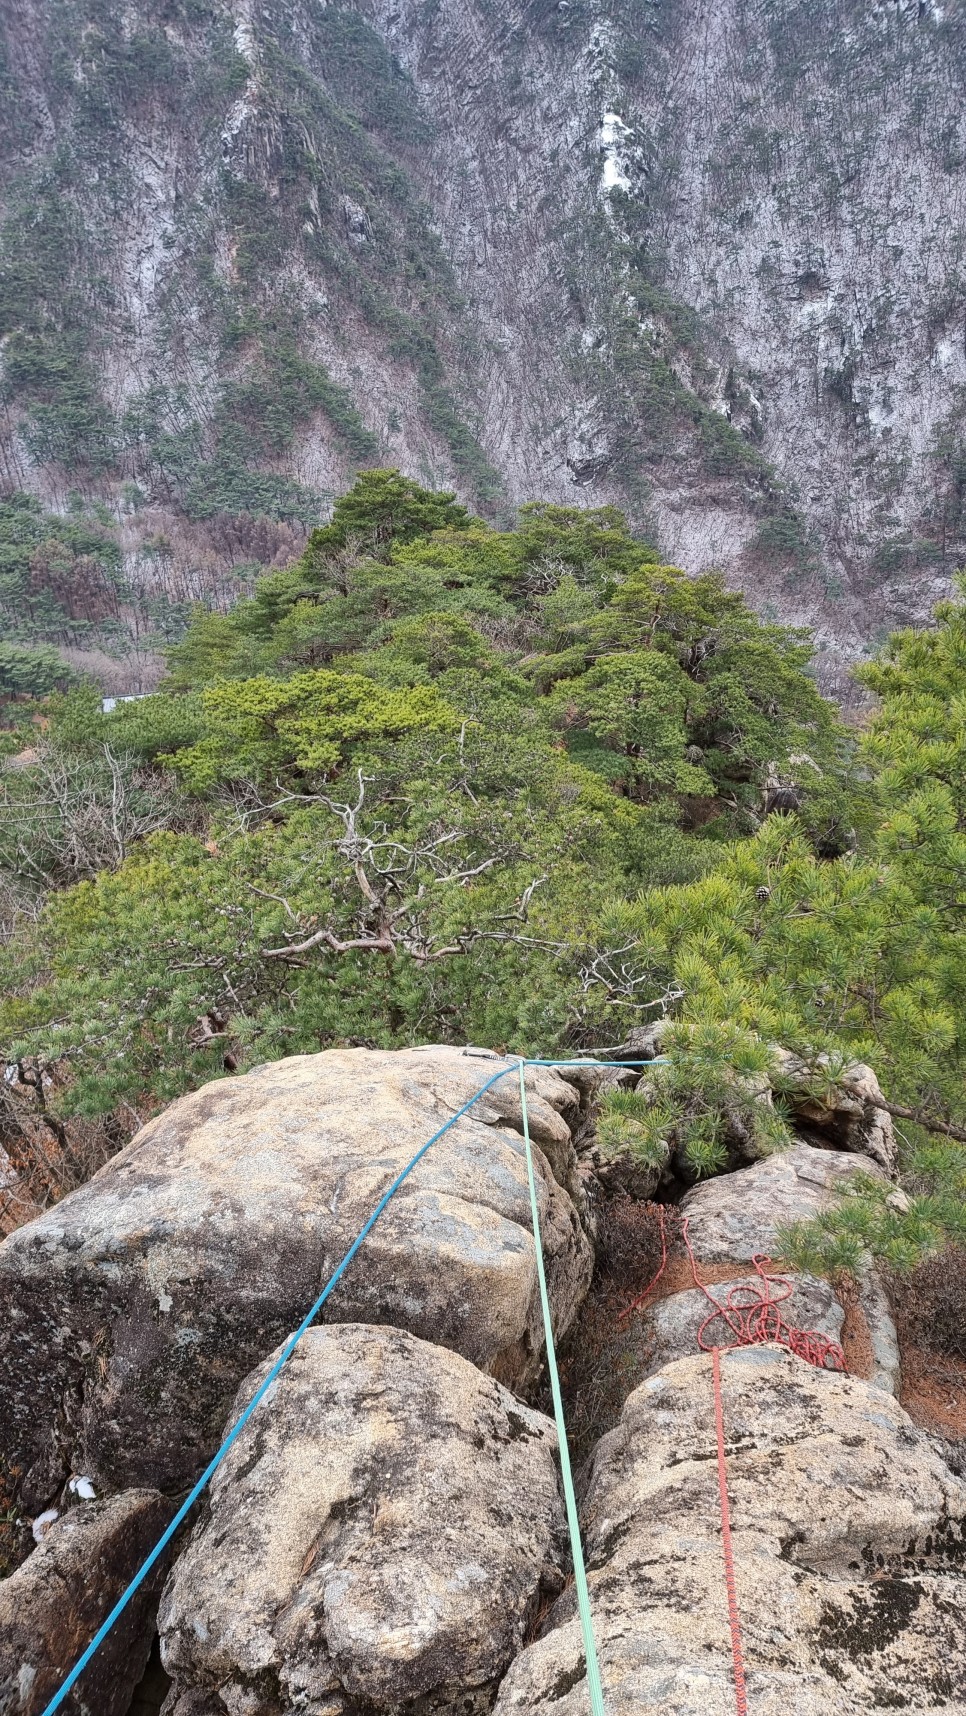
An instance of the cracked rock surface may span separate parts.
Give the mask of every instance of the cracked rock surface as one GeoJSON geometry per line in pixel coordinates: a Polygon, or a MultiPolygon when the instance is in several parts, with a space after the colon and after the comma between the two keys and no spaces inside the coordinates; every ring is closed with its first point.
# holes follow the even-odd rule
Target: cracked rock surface
{"type": "MultiPolygon", "coordinates": [[[[248,1372],[296,1327],[388,1186],[419,1149],[504,1063],[442,1046],[391,1053],[352,1049],[291,1058],[209,1085],[173,1103],[87,1184],[0,1245],[0,1293],[7,1311],[0,1332],[0,1448],[22,1472],[21,1496],[34,1513],[46,1506],[70,1469],[89,1472],[100,1490],[143,1484],[174,1491],[190,1482],[214,1447],[236,1388],[248,1372]]],[[[527,1386],[539,1367],[542,1333],[516,1071],[510,1070],[474,1113],[463,1118],[423,1157],[385,1211],[322,1314],[326,1321],[388,1323],[456,1351],[518,1390],[527,1386]]],[[[579,1198],[568,1118],[579,1114],[579,1092],[550,1069],[531,1069],[527,1086],[548,1277],[557,1331],[567,1330],[589,1285],[593,1255],[568,1185],[579,1198]]]]}
{"type": "MultiPolygon", "coordinates": [[[[163,1660],[174,1681],[165,1716],[211,1716],[294,1711],[316,1716],[386,1712],[477,1712],[491,1708],[494,1685],[520,1646],[543,1598],[556,1595],[563,1582],[564,1515],[558,1488],[554,1426],[460,1357],[392,1328],[350,1325],[311,1330],[212,1482],[209,1517],[195,1530],[169,1582],[159,1617],[163,1660]]],[[[269,1367],[267,1363],[248,1379],[235,1404],[241,1411],[269,1367]]]]}
{"type": "MultiPolygon", "coordinates": [[[[771,1346],[726,1353],[721,1362],[737,1590],[743,1629],[750,1709],[758,1716],[858,1716],[881,1707],[959,1716],[966,1710],[966,1490],[898,1405],[866,1382],[809,1367],[783,1349],[771,1346]]],[[[735,1704],[723,1568],[710,1356],[681,1359],[648,1379],[628,1398],[619,1426],[597,1445],[583,1510],[591,1596],[608,1716],[660,1711],[662,1716],[733,1716],[735,1704]]],[[[557,1603],[545,1635],[520,1655],[501,1687],[494,1716],[585,1716],[588,1704],[580,1629],[568,1595],[557,1603]]]]}
{"type": "MultiPolygon", "coordinates": [[[[39,1716],[167,1524],[174,1508],[161,1496],[152,1491],[135,1491],[74,1507],[54,1523],[26,1562],[0,1584],[0,1713],[4,1716],[39,1716]]],[[[154,1614],[167,1563],[163,1558],[150,1574],[62,1707],[67,1716],[125,1716],[135,1687],[147,1661],[154,1632],[154,1614]]]]}
{"type": "MultiPolygon", "coordinates": [[[[0,1283],[7,1312],[0,1334],[0,1460],[26,1468],[20,1498],[36,1514],[70,1498],[69,1471],[122,1494],[72,1508],[0,1590],[0,1716],[36,1716],[159,1531],[173,1504],[130,1485],[183,1486],[247,1402],[394,1176],[497,1070],[508,1072],[420,1161],[217,1472],[169,1578],[159,1618],[171,1716],[587,1716],[585,1664],[573,1593],[552,1423],[513,1395],[534,1383],[543,1349],[516,1066],[495,1056],[437,1047],[389,1053],[349,1050],[289,1059],[204,1088],[161,1114],[87,1186],[0,1246],[0,1283]]],[[[778,1345],[724,1352],[721,1363],[737,1578],[752,1716],[858,1716],[882,1708],[966,1715],[966,1485],[894,1400],[900,1358],[884,1284],[872,1270],[841,1301],[828,1283],[794,1274],[782,1318],[861,1352],[870,1380],[814,1369],[778,1345]]],[[[699,1330],[714,1310],[705,1293],[685,1288],[648,1307],[651,1368],[583,1473],[583,1525],[608,1716],[733,1716],[734,1692],[724,1581],[710,1356],[697,1352],[699,1330]]],[[[761,1285],[749,1260],[778,1254],[782,1227],[830,1208],[859,1174],[889,1176],[869,1154],[864,1068],[847,1107],[797,1116],[815,1139],[690,1188],[682,1200],[699,1271],[717,1305],[753,1303],[761,1285]]],[[[576,1150],[590,1134],[600,1069],[528,1070],[527,1085],[551,1302],[558,1338],[574,1324],[592,1269],[576,1150]]],[[[112,1644],[101,1678],[67,1716],[124,1716],[151,1642],[156,1585],[112,1644]]],[[[738,1333],[719,1320],[706,1334],[724,1344],[738,1333]]]]}

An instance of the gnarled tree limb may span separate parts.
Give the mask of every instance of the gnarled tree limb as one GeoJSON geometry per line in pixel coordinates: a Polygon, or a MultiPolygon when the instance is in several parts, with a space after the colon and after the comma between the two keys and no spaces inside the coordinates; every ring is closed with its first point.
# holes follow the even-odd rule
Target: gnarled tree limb
{"type": "Polygon", "coordinates": [[[892,1117],[909,1121],[919,1125],[929,1131],[949,1137],[958,1142],[966,1143],[966,1128],[921,1110],[887,1101],[883,1098],[870,1097],[868,1099],[874,1107],[889,1113],[892,1117]]]}

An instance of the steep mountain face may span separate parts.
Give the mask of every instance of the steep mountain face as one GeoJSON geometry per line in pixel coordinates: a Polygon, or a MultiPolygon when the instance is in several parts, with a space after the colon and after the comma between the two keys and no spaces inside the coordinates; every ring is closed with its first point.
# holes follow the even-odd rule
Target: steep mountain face
{"type": "MultiPolygon", "coordinates": [[[[824,683],[841,689],[843,664],[893,624],[926,614],[966,551],[966,445],[959,421],[966,382],[966,6],[955,0],[387,0],[328,6],[296,0],[23,0],[2,17],[0,333],[3,360],[0,480],[58,510],[95,518],[123,550],[123,610],[151,641],[173,628],[185,599],[229,600],[258,566],[286,560],[360,464],[396,464],[498,518],[526,498],[617,504],[690,571],[716,564],[775,616],[816,626],[824,683]]],[[[9,588],[4,636],[39,635],[20,585],[9,588]]],[[[42,636],[68,642],[47,607],[42,636]]],[[[50,576],[40,555],[30,592],[50,576]]]]}

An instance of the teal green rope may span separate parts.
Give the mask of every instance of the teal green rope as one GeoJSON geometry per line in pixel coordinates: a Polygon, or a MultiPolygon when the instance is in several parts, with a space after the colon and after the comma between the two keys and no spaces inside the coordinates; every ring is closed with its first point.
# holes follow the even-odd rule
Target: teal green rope
{"type": "Polygon", "coordinates": [[[519,1068],[522,1120],[534,1236],[536,1260],[546,1344],[547,1364],[557,1431],[562,1479],[573,1560],[575,1583],[586,1664],[586,1675],[592,1716],[606,1716],[592,1620],[576,1498],[573,1482],[555,1349],[550,1306],[544,1262],[525,1083],[525,1062],[521,1059],[519,1068]]]}

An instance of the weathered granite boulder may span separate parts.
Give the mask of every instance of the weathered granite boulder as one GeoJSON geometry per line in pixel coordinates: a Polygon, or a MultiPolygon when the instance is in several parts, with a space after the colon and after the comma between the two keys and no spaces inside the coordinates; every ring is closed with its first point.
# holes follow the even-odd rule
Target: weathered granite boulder
{"type": "MultiPolygon", "coordinates": [[[[708,1346],[727,1346],[735,1339],[736,1329],[726,1316],[717,1314],[704,1291],[693,1289],[675,1293],[653,1305],[646,1313],[653,1344],[646,1363],[648,1375],[679,1358],[690,1357],[699,1351],[698,1336],[706,1322],[705,1340],[708,1346]]],[[[800,1330],[811,1330],[833,1342],[839,1342],[844,1318],[843,1310],[830,1283],[805,1275],[788,1275],[787,1280],[793,1292],[777,1307],[785,1323],[800,1330]]],[[[758,1305],[763,1284],[759,1276],[753,1274],[708,1288],[715,1301],[726,1313],[730,1303],[739,1308],[735,1322],[740,1318],[740,1307],[758,1305]]],[[[777,1284],[772,1291],[777,1299],[785,1289],[777,1284]]]]}
{"type": "Polygon", "coordinates": [[[874,1071],[865,1063],[854,1063],[844,1069],[834,1088],[819,1095],[814,1094],[815,1081],[805,1063],[785,1049],[778,1047],[775,1086],[779,1089],[797,1127],[808,1134],[819,1144],[869,1157],[891,1177],[896,1173],[898,1149],[891,1115],[880,1106],[883,1095],[874,1071]]]}
{"type": "MultiPolygon", "coordinates": [[[[762,1287],[760,1277],[750,1274],[711,1284],[706,1293],[700,1289],[681,1290],[651,1304],[642,1312],[649,1336],[639,1375],[651,1375],[672,1361],[699,1352],[699,1334],[704,1327],[705,1347],[726,1346],[735,1341],[742,1324],[742,1307],[750,1307],[752,1322],[762,1287]],[[707,1294],[721,1307],[721,1314],[716,1314],[707,1294]]],[[[859,1371],[872,1385],[898,1397],[901,1375],[898,1338],[888,1297],[876,1271],[870,1270],[858,1283],[854,1310],[863,1322],[854,1333],[867,1348],[867,1366],[859,1371]]],[[[783,1320],[790,1328],[814,1333],[840,1346],[846,1314],[831,1283],[808,1275],[784,1272],[782,1278],[793,1290],[777,1307],[783,1320]]],[[[773,1291],[779,1296],[784,1289],[778,1283],[773,1291]]]]}
{"type": "MultiPolygon", "coordinates": [[[[834,1083],[816,1080],[816,1069],[780,1045],[772,1045],[773,1063],[771,1073],[742,1082],[746,1091],[764,1103],[772,1102],[772,1092],[778,1094],[803,1142],[823,1148],[866,1156],[893,1178],[897,1170],[898,1149],[892,1117],[881,1105],[884,1096],[872,1067],[858,1062],[846,1066],[834,1083]]],[[[666,1050],[674,1022],[665,1018],[633,1030],[619,1052],[623,1058],[656,1057],[666,1050]]],[[[758,1159],[758,1150],[740,1125],[734,1124],[726,1140],[735,1161],[758,1159]]],[[[693,1174],[682,1152],[676,1159],[675,1168],[687,1179],[693,1174]]],[[[827,1066],[827,1057],[818,1056],[817,1069],[827,1066]]]]}
{"type": "MultiPolygon", "coordinates": [[[[686,1193],[679,1208],[689,1221],[689,1233],[697,1257],[706,1262],[743,1262],[758,1254],[775,1257],[780,1254],[779,1228],[797,1221],[810,1219],[838,1203],[856,1174],[886,1179],[885,1170],[868,1157],[800,1143],[737,1172],[706,1181],[686,1193]]],[[[888,1298],[877,1272],[869,1270],[859,1284],[858,1307],[864,1321],[871,1352],[872,1382],[887,1393],[898,1394],[900,1381],[898,1340],[888,1298]]],[[[799,1326],[831,1332],[825,1321],[808,1322],[806,1305],[789,1319],[799,1326]]],[[[834,1296],[826,1283],[813,1283],[808,1292],[812,1301],[816,1291],[835,1304],[834,1296]]],[[[670,1357],[685,1349],[660,1348],[670,1357]]],[[[794,1276],[796,1284],[809,1278],[794,1276]]]]}
{"type": "Polygon", "coordinates": [[[872,1368],[869,1380],[875,1386],[898,1397],[901,1381],[901,1363],[898,1336],[889,1298],[879,1273],[870,1268],[858,1282],[858,1302],[868,1333],[872,1368]]]}
{"type": "MultiPolygon", "coordinates": [[[[554,1427],[460,1357],[392,1328],[352,1325],[310,1330],[212,1482],[209,1517],[196,1528],[168,1583],[159,1618],[163,1662],[173,1681],[165,1716],[235,1716],[238,1712],[331,1716],[407,1711],[468,1713],[490,1709],[495,1684],[517,1651],[542,1602],[562,1589],[565,1522],[558,1486],[554,1427]]],[[[248,1379],[235,1404],[240,1411],[265,1374],[267,1364],[248,1379]]]]}
{"type": "MultiPolygon", "coordinates": [[[[0,1584],[0,1716],[39,1716],[96,1632],[136,1570],[163,1531],[173,1511],[172,1504],[153,1491],[136,1491],[76,1506],[56,1520],[24,1564],[0,1584]]],[[[70,1716],[125,1716],[151,1649],[158,1596],[168,1567],[163,1559],[147,1578],[61,1708],[70,1716]]]]}
{"type": "Polygon", "coordinates": [[[696,1255],[707,1261],[749,1261],[755,1254],[778,1255],[778,1227],[811,1218],[835,1204],[847,1189],[849,1178],[859,1173],[884,1178],[883,1172],[871,1159],[797,1143],[736,1172],[707,1180],[685,1193],[679,1208],[689,1219],[689,1231],[696,1255]]]}
{"type": "MultiPolygon", "coordinates": [[[[962,1716],[966,1710],[966,1491],[897,1404],[864,1382],[812,1368],[773,1345],[724,1354],[722,1370],[735,1567],[751,1710],[758,1716],[860,1716],[879,1708],[962,1716]]],[[[626,1403],[620,1425],[597,1446],[584,1508],[591,1595],[608,1716],[734,1716],[735,1702],[724,1581],[710,1357],[679,1360],[640,1385],[626,1403]]],[[[548,1632],[518,1657],[501,1687],[494,1716],[586,1716],[588,1702],[581,1636],[568,1594],[551,1614],[548,1632]]]]}
{"type": "MultiPolygon", "coordinates": [[[[287,1059],[205,1087],[170,1106],[84,1187],[0,1245],[0,1450],[23,1475],[20,1494],[31,1512],[44,1508],[73,1464],[107,1490],[142,1484],[173,1491],[188,1482],[215,1444],[239,1381],[297,1325],[396,1173],[501,1063],[448,1048],[427,1048],[393,1053],[347,1050],[287,1059]]],[[[542,1337],[516,1069],[429,1151],[391,1202],[323,1313],[328,1321],[390,1322],[455,1350],[519,1389],[539,1370],[542,1337]]],[[[527,1076],[549,1285],[557,1328],[566,1331],[590,1281],[592,1250],[569,1192],[574,1164],[566,1117],[578,1110],[578,1092],[551,1070],[534,1069],[527,1076]]]]}

